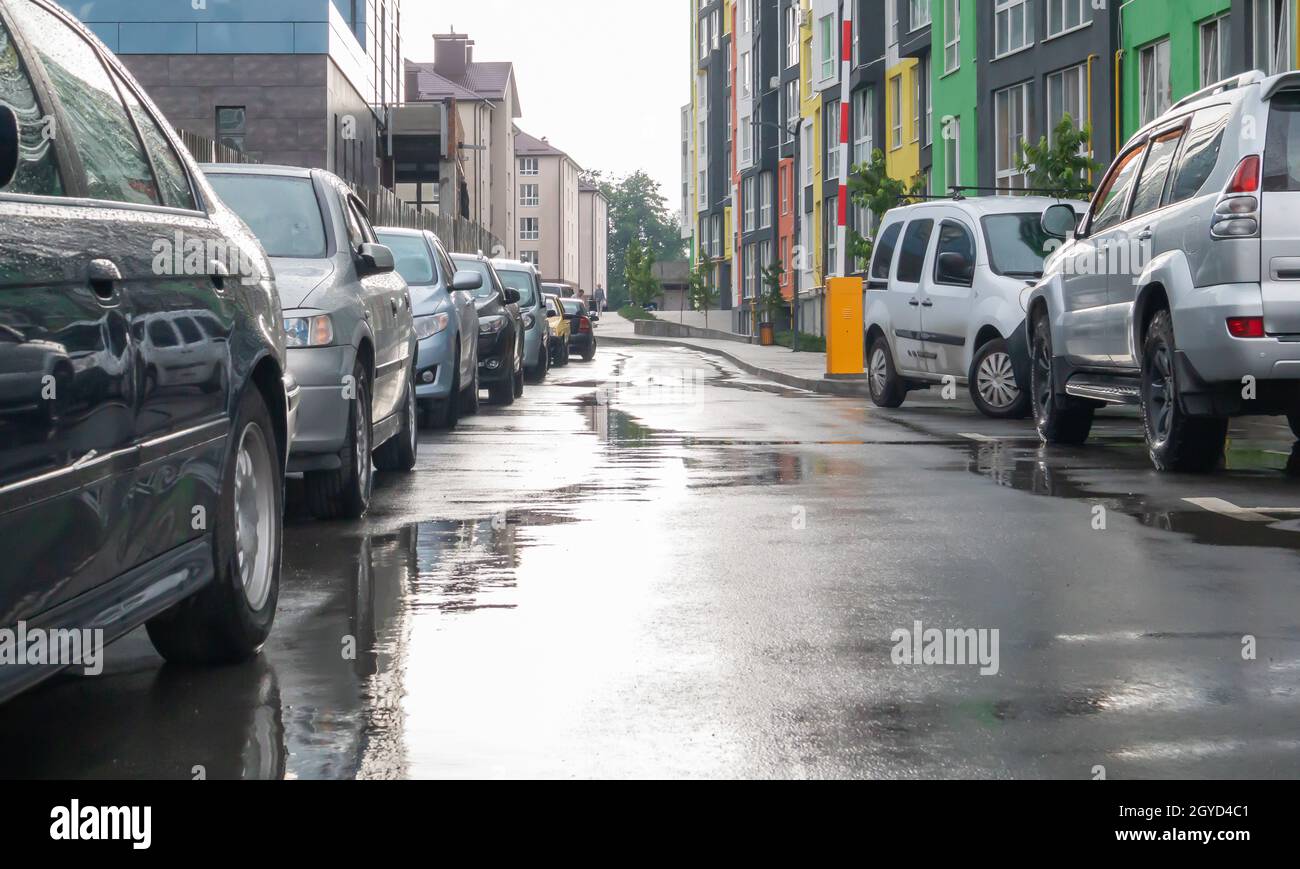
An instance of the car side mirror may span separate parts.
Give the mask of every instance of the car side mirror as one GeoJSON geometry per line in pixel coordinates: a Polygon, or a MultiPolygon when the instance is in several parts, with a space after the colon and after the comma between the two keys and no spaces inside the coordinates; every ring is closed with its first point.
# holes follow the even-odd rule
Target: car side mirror
{"type": "Polygon", "coordinates": [[[385,245],[372,243],[365,243],[360,246],[357,255],[357,266],[358,276],[362,278],[395,272],[395,260],[391,249],[385,245]]]}
{"type": "Polygon", "coordinates": [[[1059,239],[1065,239],[1075,234],[1077,229],[1078,221],[1076,213],[1071,206],[1059,203],[1046,208],[1041,217],[1041,225],[1044,232],[1051,237],[1059,239]]]}
{"type": "Polygon", "coordinates": [[[974,266],[963,254],[956,252],[946,252],[939,255],[938,260],[938,279],[942,282],[953,284],[969,285],[973,282],[974,266]]]}
{"type": "Polygon", "coordinates": [[[472,291],[480,289],[483,285],[483,278],[481,274],[477,272],[468,270],[460,270],[455,273],[452,280],[451,287],[452,291],[472,291]]]}
{"type": "Polygon", "coordinates": [[[20,132],[17,114],[9,107],[0,103],[0,188],[6,187],[14,180],[19,164],[19,140],[20,132]]]}
{"type": "Polygon", "coordinates": [[[504,302],[508,305],[513,304],[517,305],[520,301],[521,297],[518,291],[509,287],[505,287],[503,294],[504,302]]]}

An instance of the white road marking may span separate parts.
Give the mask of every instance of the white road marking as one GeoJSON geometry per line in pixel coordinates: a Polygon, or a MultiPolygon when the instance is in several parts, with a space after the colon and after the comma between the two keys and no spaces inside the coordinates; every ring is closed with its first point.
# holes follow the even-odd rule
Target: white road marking
{"type": "MultiPolygon", "coordinates": [[[[1212,512],[1245,522],[1273,523],[1278,520],[1264,514],[1264,510],[1260,508],[1252,509],[1240,507],[1228,501],[1217,498],[1185,498],[1184,501],[1212,512]]],[[[1288,512],[1300,512],[1300,510],[1293,511],[1289,508],[1284,508],[1288,512]]]]}

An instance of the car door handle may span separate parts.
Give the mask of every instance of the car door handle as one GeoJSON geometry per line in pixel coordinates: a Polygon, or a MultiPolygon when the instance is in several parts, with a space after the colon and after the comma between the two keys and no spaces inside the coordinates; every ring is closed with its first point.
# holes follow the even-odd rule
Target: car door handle
{"type": "Polygon", "coordinates": [[[399,306],[398,302],[395,298],[390,300],[390,304],[391,308],[394,318],[396,318],[398,314],[399,306]]]}
{"type": "Polygon", "coordinates": [[[920,300],[915,298],[910,299],[908,304],[911,306],[920,306],[920,300]]]}
{"type": "Polygon", "coordinates": [[[97,259],[90,262],[87,269],[87,280],[91,288],[99,299],[106,302],[114,301],[117,296],[118,287],[122,280],[122,275],[117,265],[110,260],[102,259],[97,259]]]}
{"type": "Polygon", "coordinates": [[[930,308],[934,306],[934,302],[928,298],[920,303],[922,307],[930,308]]]}
{"type": "Polygon", "coordinates": [[[1137,241],[1150,241],[1153,237],[1153,230],[1151,227],[1147,227],[1136,236],[1137,241]]]}
{"type": "Polygon", "coordinates": [[[208,263],[209,278],[213,287],[218,291],[223,291],[225,287],[226,279],[229,275],[229,271],[225,264],[219,260],[214,259],[208,263]]]}

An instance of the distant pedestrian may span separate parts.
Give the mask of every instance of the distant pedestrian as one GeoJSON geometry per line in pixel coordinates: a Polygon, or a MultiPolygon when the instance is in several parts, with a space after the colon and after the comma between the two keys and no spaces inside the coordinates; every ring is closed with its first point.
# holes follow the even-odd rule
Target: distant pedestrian
{"type": "Polygon", "coordinates": [[[602,313],[605,311],[606,295],[602,286],[598,285],[594,293],[594,300],[597,312],[602,313]]]}
{"type": "Polygon", "coordinates": [[[586,305],[587,300],[585,290],[580,288],[577,292],[577,297],[579,301],[586,305]]]}

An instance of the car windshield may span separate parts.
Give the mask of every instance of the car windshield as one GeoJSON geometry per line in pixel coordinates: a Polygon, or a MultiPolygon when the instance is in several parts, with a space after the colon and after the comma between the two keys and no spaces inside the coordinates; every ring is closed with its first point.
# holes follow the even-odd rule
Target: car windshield
{"type": "Polygon", "coordinates": [[[378,233],[380,242],[392,249],[397,271],[410,286],[427,286],[436,283],[436,269],[428,246],[422,237],[416,236],[378,233]]]}
{"type": "Polygon", "coordinates": [[[468,271],[476,273],[482,276],[483,284],[472,292],[476,298],[487,298],[495,294],[495,287],[492,278],[492,269],[486,262],[473,258],[452,257],[453,262],[458,271],[468,271]]]}
{"type": "Polygon", "coordinates": [[[258,175],[212,173],[207,176],[219,195],[248,225],[271,257],[312,259],[325,257],[327,245],[324,225],[312,182],[308,179],[258,175]]]}
{"type": "Polygon", "coordinates": [[[587,314],[586,309],[584,304],[578,300],[561,300],[565,313],[569,315],[587,314]]]}
{"type": "Polygon", "coordinates": [[[530,307],[534,304],[533,283],[532,275],[527,272],[498,267],[497,272],[500,279],[503,284],[518,291],[520,296],[520,305],[524,307],[530,307]]]}
{"type": "Polygon", "coordinates": [[[1026,213],[992,215],[984,217],[982,222],[989,250],[990,267],[996,274],[1020,278],[1040,278],[1051,238],[1042,228],[1040,212],[1026,213]]]}

